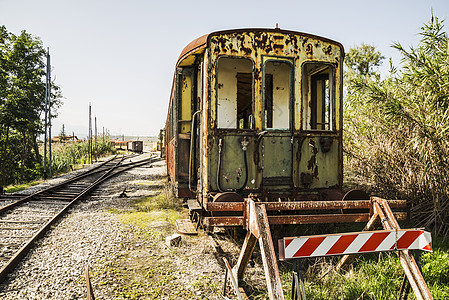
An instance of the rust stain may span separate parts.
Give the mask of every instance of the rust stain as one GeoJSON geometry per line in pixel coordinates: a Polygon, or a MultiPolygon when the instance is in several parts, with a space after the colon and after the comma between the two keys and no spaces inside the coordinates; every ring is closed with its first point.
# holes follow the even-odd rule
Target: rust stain
{"type": "MultiPolygon", "coordinates": [[[[253,193],[257,195],[258,201],[274,201],[266,206],[272,215],[279,211],[294,214],[307,208],[298,206],[297,201],[316,201],[324,199],[337,199],[322,196],[322,191],[334,188],[339,190],[342,184],[333,177],[340,176],[335,170],[341,167],[340,157],[332,158],[340,155],[339,148],[341,144],[340,115],[338,110],[335,116],[337,127],[335,133],[331,134],[334,140],[319,139],[323,133],[302,128],[307,121],[303,121],[303,114],[310,102],[303,102],[301,67],[304,61],[311,60],[315,62],[332,65],[335,71],[336,85],[336,111],[341,107],[340,98],[340,63],[343,59],[343,49],[340,44],[317,36],[290,31],[256,30],[245,30],[230,30],[212,33],[205,38],[202,52],[191,52],[188,60],[184,58],[182,67],[196,68],[201,71],[203,88],[200,107],[204,110],[202,117],[200,149],[201,161],[205,166],[200,166],[201,179],[200,188],[197,195],[207,212],[224,211],[222,215],[212,215],[215,219],[210,219],[211,224],[242,224],[240,218],[216,219],[222,216],[235,217],[244,209],[242,203],[210,203],[217,206],[206,206],[218,192],[216,186],[216,165],[218,141],[217,136],[221,134],[234,137],[241,135],[251,136],[252,142],[247,154],[248,166],[250,171],[249,184],[242,194],[243,196],[253,193]],[[289,172],[291,186],[270,186],[263,177],[264,160],[268,161],[268,154],[264,152],[261,135],[264,122],[264,71],[265,61],[272,60],[288,60],[292,62],[293,84],[292,97],[294,102],[292,120],[291,174],[289,172]],[[217,65],[221,56],[226,57],[244,57],[251,60],[253,76],[252,87],[252,109],[251,130],[235,128],[230,130],[218,127],[218,95],[226,89],[227,85],[217,81],[217,65]],[[309,186],[301,185],[301,181],[308,182],[309,186]]],[[[228,164],[221,174],[223,182],[243,182],[244,166],[228,164]]],[[[168,145],[168,156],[174,160],[177,145],[168,145]]],[[[331,204],[307,204],[314,209],[331,204]]],[[[287,140],[273,140],[277,147],[283,141],[285,146],[287,140]]],[[[282,157],[272,156],[282,165],[282,157]]],[[[286,218],[286,221],[296,222],[298,220],[286,218]]],[[[173,174],[177,171],[172,168],[168,171],[173,174]]],[[[280,85],[272,85],[275,90],[280,85]]],[[[358,203],[355,207],[360,208],[358,203]]]]}
{"type": "Polygon", "coordinates": [[[323,49],[323,52],[327,55],[332,55],[332,48],[330,45],[326,47],[324,45],[323,49]]]}
{"type": "MultiPolygon", "coordinates": [[[[258,201],[258,203],[265,205],[267,211],[283,211],[294,210],[292,211],[301,210],[323,210],[346,209],[364,209],[368,210],[371,208],[372,204],[371,200],[325,200],[327,201],[319,200],[301,200],[303,201],[269,202],[262,202],[258,201]]],[[[238,202],[222,202],[216,201],[207,203],[206,208],[209,211],[244,211],[246,203],[242,201],[238,202]]],[[[406,209],[406,200],[386,200],[391,208],[406,209]]]]}
{"type": "Polygon", "coordinates": [[[318,153],[318,149],[315,144],[315,142],[312,138],[309,142],[309,144],[312,148],[312,155],[308,162],[308,169],[311,170],[315,167],[316,167],[316,154],[318,153]]]}
{"type": "Polygon", "coordinates": [[[311,43],[307,44],[305,51],[306,55],[309,57],[313,56],[313,47],[311,43]]]}

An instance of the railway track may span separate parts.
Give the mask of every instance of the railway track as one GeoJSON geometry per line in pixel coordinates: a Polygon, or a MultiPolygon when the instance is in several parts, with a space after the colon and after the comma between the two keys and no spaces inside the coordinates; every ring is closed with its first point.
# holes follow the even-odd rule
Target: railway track
{"type": "Polygon", "coordinates": [[[150,163],[156,159],[155,157],[144,159],[125,162],[125,159],[131,157],[115,157],[81,174],[28,196],[9,196],[0,198],[0,282],[4,281],[8,273],[10,273],[28,252],[36,241],[42,237],[60,217],[64,215],[73,204],[83,197],[89,194],[93,189],[106,180],[120,173],[129,169],[150,163]]]}

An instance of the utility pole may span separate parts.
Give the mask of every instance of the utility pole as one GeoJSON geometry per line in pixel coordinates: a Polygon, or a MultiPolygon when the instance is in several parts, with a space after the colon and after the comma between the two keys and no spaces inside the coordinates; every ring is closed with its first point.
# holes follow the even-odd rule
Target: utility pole
{"type": "Polygon", "coordinates": [[[52,178],[52,164],[51,141],[51,66],[50,59],[49,48],[47,48],[47,56],[46,77],[46,81],[45,104],[45,118],[44,125],[45,129],[44,140],[44,178],[47,178],[47,141],[48,139],[49,151],[49,177],[52,178]],[[48,131],[48,136],[47,134],[48,131]]]}
{"type": "Polygon", "coordinates": [[[91,103],[89,103],[89,124],[88,141],[88,150],[89,162],[91,165],[92,161],[92,127],[91,110],[91,103]]]}
{"type": "Polygon", "coordinates": [[[95,144],[94,148],[95,152],[95,161],[99,160],[98,159],[97,154],[97,119],[95,115],[95,144]]]}
{"type": "Polygon", "coordinates": [[[44,132],[45,130],[44,137],[44,160],[43,164],[44,170],[44,178],[47,178],[47,135],[48,107],[48,88],[49,59],[49,50],[47,47],[47,62],[46,75],[45,96],[45,106],[44,111],[45,109],[44,124],[44,132]]]}

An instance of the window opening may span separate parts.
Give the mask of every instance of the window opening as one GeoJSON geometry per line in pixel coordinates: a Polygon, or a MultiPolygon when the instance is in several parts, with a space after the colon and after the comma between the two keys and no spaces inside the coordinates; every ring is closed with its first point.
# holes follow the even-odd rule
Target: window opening
{"type": "Polygon", "coordinates": [[[329,65],[316,63],[309,63],[304,65],[303,70],[303,87],[304,111],[306,115],[304,119],[306,120],[305,128],[315,130],[333,130],[334,100],[334,96],[333,89],[334,85],[333,78],[333,67],[329,65]]]}
{"type": "Polygon", "coordinates": [[[266,128],[273,128],[273,75],[271,74],[265,74],[265,109],[264,113],[265,125],[266,128]]]}
{"type": "Polygon", "coordinates": [[[238,129],[248,129],[252,127],[251,120],[252,120],[253,94],[253,65],[251,60],[243,58],[230,58],[224,57],[219,59],[217,70],[217,120],[218,128],[238,129]]]}
{"type": "Polygon", "coordinates": [[[239,124],[239,129],[249,128],[249,117],[252,112],[252,73],[237,73],[237,116],[239,124]]]}
{"type": "Polygon", "coordinates": [[[265,65],[265,79],[264,86],[265,90],[264,101],[264,114],[265,128],[286,129],[290,129],[291,113],[290,105],[291,93],[291,64],[287,62],[275,61],[268,61],[265,65]]]}

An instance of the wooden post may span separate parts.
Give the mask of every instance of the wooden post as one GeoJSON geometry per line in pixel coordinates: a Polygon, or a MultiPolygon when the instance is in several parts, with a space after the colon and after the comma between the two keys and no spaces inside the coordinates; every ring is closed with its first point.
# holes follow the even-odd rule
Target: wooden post
{"type": "Polygon", "coordinates": [[[278,267],[271,235],[268,219],[266,212],[265,205],[256,203],[251,199],[245,199],[245,211],[247,223],[246,227],[248,231],[237,263],[232,270],[235,277],[239,280],[243,278],[244,272],[254,250],[257,240],[259,243],[265,274],[269,297],[272,300],[284,300],[284,296],[278,267]]]}

